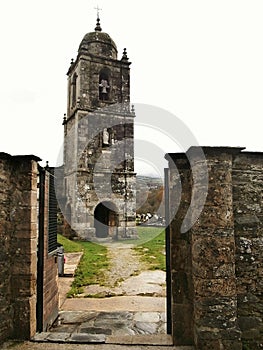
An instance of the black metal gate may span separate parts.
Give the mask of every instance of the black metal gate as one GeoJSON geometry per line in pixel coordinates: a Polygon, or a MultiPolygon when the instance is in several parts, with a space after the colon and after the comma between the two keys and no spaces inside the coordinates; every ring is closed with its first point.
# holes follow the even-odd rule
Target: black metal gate
{"type": "Polygon", "coordinates": [[[57,248],[57,203],[54,182],[54,173],[53,168],[43,168],[39,166],[38,191],[38,237],[37,260],[37,304],[36,308],[37,324],[37,332],[42,332],[44,327],[43,315],[44,307],[44,282],[45,254],[56,254],[57,248]],[[45,229],[47,232],[47,237],[45,238],[45,229]],[[45,246],[45,239],[48,240],[45,246]],[[46,248],[48,252],[44,252],[46,248]]]}
{"type": "Polygon", "coordinates": [[[165,231],[166,253],[166,295],[167,329],[167,334],[172,334],[172,307],[171,296],[172,298],[171,289],[171,263],[170,240],[170,220],[169,209],[170,205],[169,194],[169,180],[168,178],[169,174],[169,170],[170,169],[166,168],[164,169],[165,173],[165,215],[166,227],[165,231]]]}

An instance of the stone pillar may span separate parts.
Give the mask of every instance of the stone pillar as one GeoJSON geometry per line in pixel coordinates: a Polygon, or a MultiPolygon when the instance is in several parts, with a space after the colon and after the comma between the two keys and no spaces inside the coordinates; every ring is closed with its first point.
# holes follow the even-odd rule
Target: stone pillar
{"type": "Polygon", "coordinates": [[[2,152],[0,155],[0,267],[1,265],[0,272],[0,343],[4,340],[11,336],[13,329],[13,319],[14,311],[11,305],[11,276],[10,272],[11,258],[10,252],[11,248],[11,237],[10,232],[12,228],[10,217],[9,197],[10,193],[10,166],[8,160],[10,156],[2,152]]]}
{"type": "Polygon", "coordinates": [[[12,190],[12,194],[10,199],[13,231],[12,229],[12,273],[11,302],[14,306],[13,337],[17,339],[30,339],[36,332],[36,289],[37,267],[37,222],[38,218],[37,201],[37,186],[38,166],[37,161],[40,159],[33,156],[13,157],[13,171],[11,176],[12,190]]]}
{"type": "Polygon", "coordinates": [[[238,155],[234,160],[233,177],[233,194],[235,222],[236,256],[237,297],[238,303],[238,322],[242,332],[242,341],[249,349],[253,350],[260,349],[263,343],[263,297],[262,293],[263,279],[263,265],[262,261],[263,251],[263,202],[262,198],[263,188],[263,153],[257,153],[245,152],[238,155]]]}
{"type": "Polygon", "coordinates": [[[191,235],[181,233],[182,224],[191,200],[191,173],[189,163],[185,154],[180,153],[168,156],[169,164],[168,184],[169,188],[169,199],[170,211],[169,215],[171,220],[170,228],[170,236],[171,280],[171,296],[172,334],[175,345],[194,345],[193,326],[193,289],[192,274],[191,251],[191,235]]]}
{"type": "Polygon", "coordinates": [[[39,158],[32,156],[17,156],[13,157],[8,154],[0,153],[0,241],[1,245],[0,254],[0,261],[1,265],[0,274],[0,313],[1,317],[0,328],[0,341],[10,337],[21,339],[29,339],[36,333],[36,280],[37,270],[36,266],[37,260],[37,170],[39,158]]]}
{"type": "Polygon", "coordinates": [[[241,334],[237,321],[237,308],[235,262],[235,245],[232,188],[232,167],[233,157],[242,150],[238,148],[210,147],[203,148],[205,158],[201,159],[197,148],[193,147],[185,154],[169,154],[170,182],[170,215],[173,219],[170,226],[171,232],[172,297],[173,338],[176,345],[194,344],[198,349],[205,350],[241,350],[241,334]],[[172,213],[174,203],[178,202],[178,196],[180,196],[180,205],[176,214],[172,213]],[[205,165],[207,167],[208,181],[208,189],[202,170],[205,165]],[[202,208],[201,213],[193,225],[188,225],[202,208]],[[206,191],[207,195],[203,208],[201,200],[206,191]],[[181,197],[179,192],[181,182],[182,192],[181,197]]]}
{"type": "MultiPolygon", "coordinates": [[[[237,322],[237,308],[235,262],[235,245],[232,188],[232,166],[233,156],[241,149],[217,147],[203,147],[206,159],[208,174],[208,191],[205,205],[199,218],[191,229],[192,259],[192,272],[194,292],[194,310],[193,315],[195,344],[199,350],[219,350],[223,349],[242,350],[240,334],[237,322]]],[[[203,190],[203,179],[199,178],[193,191],[198,207],[198,199],[203,190]]],[[[197,156],[191,169],[200,166],[200,161],[197,156]]]]}

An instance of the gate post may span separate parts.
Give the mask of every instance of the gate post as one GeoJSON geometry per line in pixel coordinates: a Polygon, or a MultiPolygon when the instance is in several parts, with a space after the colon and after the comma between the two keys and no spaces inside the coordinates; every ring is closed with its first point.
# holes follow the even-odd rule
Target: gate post
{"type": "Polygon", "coordinates": [[[241,148],[204,147],[203,151],[205,155],[208,174],[208,186],[206,202],[198,219],[186,233],[182,233],[181,226],[191,203],[192,207],[190,217],[194,217],[195,212],[200,206],[200,198],[205,188],[203,179],[199,170],[204,164],[204,160],[200,159],[196,147],[192,147],[186,154],[170,154],[166,157],[169,161],[170,181],[170,211],[180,195],[180,206],[171,223],[172,289],[172,298],[173,336],[175,345],[194,345],[201,350],[242,350],[241,334],[237,321],[237,301],[235,259],[235,241],[232,191],[232,169],[233,157],[240,152],[241,148]],[[193,182],[193,173],[201,175],[193,182]],[[187,160],[191,158],[191,166],[187,160]],[[182,195],[179,190],[181,184],[182,195]]]}
{"type": "Polygon", "coordinates": [[[12,230],[11,239],[12,254],[11,277],[11,303],[14,311],[13,320],[13,332],[12,337],[18,339],[29,339],[36,334],[36,288],[37,266],[37,180],[38,164],[39,158],[32,156],[15,156],[10,159],[12,166],[12,172],[10,175],[12,180],[10,198],[12,230]]]}
{"type": "Polygon", "coordinates": [[[165,157],[169,162],[169,167],[166,179],[166,184],[169,188],[166,192],[168,196],[166,196],[166,208],[169,207],[169,214],[170,224],[168,229],[170,236],[170,255],[171,293],[171,328],[174,345],[194,345],[193,324],[193,291],[190,236],[189,233],[185,234],[181,234],[181,226],[191,200],[191,176],[190,167],[186,156],[183,152],[177,154],[170,154],[165,157]]]}

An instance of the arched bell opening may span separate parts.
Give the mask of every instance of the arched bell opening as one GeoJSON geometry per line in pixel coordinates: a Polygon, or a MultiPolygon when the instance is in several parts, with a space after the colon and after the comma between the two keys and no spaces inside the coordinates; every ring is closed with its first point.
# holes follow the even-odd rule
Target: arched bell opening
{"type": "Polygon", "coordinates": [[[108,68],[104,68],[100,71],[99,76],[99,100],[104,101],[110,100],[110,71],[108,68]]]}

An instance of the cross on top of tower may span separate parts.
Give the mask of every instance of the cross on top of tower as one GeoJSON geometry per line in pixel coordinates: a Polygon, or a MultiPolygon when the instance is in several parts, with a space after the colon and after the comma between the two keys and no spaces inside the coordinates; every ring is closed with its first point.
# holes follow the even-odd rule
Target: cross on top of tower
{"type": "Polygon", "coordinates": [[[95,29],[95,31],[100,31],[102,30],[100,24],[100,20],[99,13],[100,15],[99,11],[103,10],[97,5],[98,6],[94,8],[97,12],[97,21],[95,29]]]}
{"type": "Polygon", "coordinates": [[[98,7],[100,6],[96,5],[98,6],[93,9],[97,10],[97,18],[99,18],[99,11],[103,10],[102,9],[98,7]]]}

